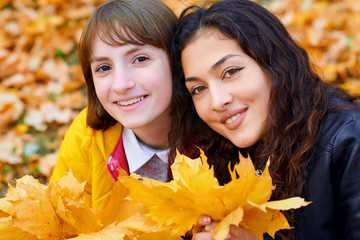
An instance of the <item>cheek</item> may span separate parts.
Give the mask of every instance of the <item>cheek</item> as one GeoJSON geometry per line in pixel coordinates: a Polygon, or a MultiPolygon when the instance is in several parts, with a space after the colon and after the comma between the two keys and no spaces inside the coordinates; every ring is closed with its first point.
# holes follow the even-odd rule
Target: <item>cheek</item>
{"type": "Polygon", "coordinates": [[[107,86],[105,82],[102,82],[102,83],[94,81],[94,84],[95,92],[97,96],[101,103],[102,102],[103,102],[107,95],[108,96],[110,95],[107,92],[107,86]]]}
{"type": "Polygon", "coordinates": [[[264,84],[263,90],[264,88],[264,90],[262,94],[259,93],[259,104],[264,116],[267,116],[268,109],[270,98],[270,88],[269,84],[264,84]]]}
{"type": "Polygon", "coordinates": [[[99,94],[97,95],[101,94],[101,92],[105,91],[103,90],[104,86],[104,84],[100,84],[99,82],[94,80],[94,86],[96,94],[99,94]]]}
{"type": "Polygon", "coordinates": [[[101,88],[98,82],[94,79],[93,82],[94,88],[97,95],[99,94],[101,88]]]}
{"type": "Polygon", "coordinates": [[[207,103],[206,99],[197,99],[193,101],[196,111],[199,116],[204,122],[208,124],[209,123],[210,115],[210,110],[207,103]]]}
{"type": "Polygon", "coordinates": [[[146,77],[147,81],[146,86],[147,86],[153,91],[159,92],[163,95],[167,95],[166,96],[172,93],[172,78],[171,74],[162,73],[160,74],[153,75],[156,77],[153,77],[151,81],[150,81],[148,77],[146,77]]]}
{"type": "Polygon", "coordinates": [[[160,62],[155,65],[144,70],[139,72],[137,78],[141,80],[143,84],[149,86],[153,88],[159,88],[163,90],[170,90],[171,92],[171,88],[169,89],[167,88],[172,87],[172,75],[170,67],[167,62],[160,62]]]}
{"type": "Polygon", "coordinates": [[[172,83],[169,79],[168,81],[164,82],[164,84],[163,84],[158,87],[159,91],[159,94],[161,98],[161,101],[165,103],[166,105],[170,105],[172,98],[172,83]]]}

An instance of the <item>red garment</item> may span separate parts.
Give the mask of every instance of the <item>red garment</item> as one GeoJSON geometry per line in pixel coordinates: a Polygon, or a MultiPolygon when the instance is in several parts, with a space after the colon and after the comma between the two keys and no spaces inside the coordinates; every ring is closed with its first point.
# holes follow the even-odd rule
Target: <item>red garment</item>
{"type": "Polygon", "coordinates": [[[116,181],[118,180],[119,174],[118,168],[120,167],[124,170],[130,175],[129,168],[125,152],[123,142],[123,140],[122,133],[114,149],[110,155],[107,162],[107,167],[111,175],[114,179],[116,181]]]}

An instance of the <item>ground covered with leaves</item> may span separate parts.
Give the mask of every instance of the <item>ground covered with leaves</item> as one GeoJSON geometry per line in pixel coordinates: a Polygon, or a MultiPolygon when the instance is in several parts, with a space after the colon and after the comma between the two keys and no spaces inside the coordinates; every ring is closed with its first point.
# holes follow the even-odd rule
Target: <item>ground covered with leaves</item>
{"type": "MultiPolygon", "coordinates": [[[[77,57],[77,45],[84,25],[94,9],[105,0],[0,0],[0,190],[0,196],[3,196],[9,181],[30,174],[44,183],[48,180],[55,162],[62,139],[70,123],[86,103],[84,81],[77,57]]],[[[284,23],[298,43],[308,51],[313,62],[319,67],[318,71],[325,81],[341,86],[354,94],[360,94],[360,2],[356,0],[329,0],[325,1],[307,0],[264,0],[258,2],[277,15],[284,23]]],[[[178,14],[185,6],[195,3],[205,4],[211,1],[182,0],[162,0],[178,14]]]]}

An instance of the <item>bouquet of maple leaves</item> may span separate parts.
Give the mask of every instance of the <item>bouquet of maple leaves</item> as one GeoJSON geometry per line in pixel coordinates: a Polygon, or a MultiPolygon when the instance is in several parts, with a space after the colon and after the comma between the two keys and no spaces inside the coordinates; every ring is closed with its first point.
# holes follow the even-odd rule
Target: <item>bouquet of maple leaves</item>
{"type": "Polygon", "coordinates": [[[268,170],[269,160],[263,173],[259,176],[255,174],[255,169],[250,158],[243,158],[240,154],[240,161],[233,170],[229,169],[232,180],[223,186],[219,185],[213,170],[208,164],[206,156],[201,151],[201,156],[196,159],[190,159],[183,155],[178,154],[171,168],[174,177],[172,181],[166,183],[132,174],[128,177],[124,171],[114,186],[110,199],[106,207],[101,210],[94,210],[87,206],[83,195],[85,183],[79,183],[70,172],[55,184],[43,185],[31,176],[26,176],[16,181],[16,187],[10,186],[5,198],[0,199],[0,239],[122,239],[126,240],[169,239],[178,239],[193,227],[202,213],[220,222],[213,231],[215,239],[224,239],[228,234],[230,225],[240,225],[248,229],[256,235],[258,239],[262,239],[263,234],[267,233],[273,236],[278,230],[291,228],[281,211],[305,206],[309,203],[298,197],[275,201],[268,201],[274,187],[268,170]]]}

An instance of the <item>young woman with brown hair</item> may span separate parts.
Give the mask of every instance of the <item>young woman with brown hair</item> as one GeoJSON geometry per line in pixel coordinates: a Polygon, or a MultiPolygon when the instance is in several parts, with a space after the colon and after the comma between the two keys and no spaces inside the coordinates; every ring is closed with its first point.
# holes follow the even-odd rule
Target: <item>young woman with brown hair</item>
{"type": "Polygon", "coordinates": [[[157,0],[112,0],[103,4],[92,14],[85,27],[82,34],[79,47],[79,58],[86,82],[88,105],[75,119],[67,132],[60,149],[58,160],[52,175],[50,181],[57,181],[70,170],[80,182],[86,181],[85,190],[88,203],[92,208],[99,209],[104,207],[106,203],[113,185],[119,174],[117,168],[121,167],[129,173],[133,172],[163,181],[167,180],[167,163],[169,147],[168,135],[171,123],[170,110],[173,80],[169,55],[170,43],[177,17],[166,5],[157,0]]]}

